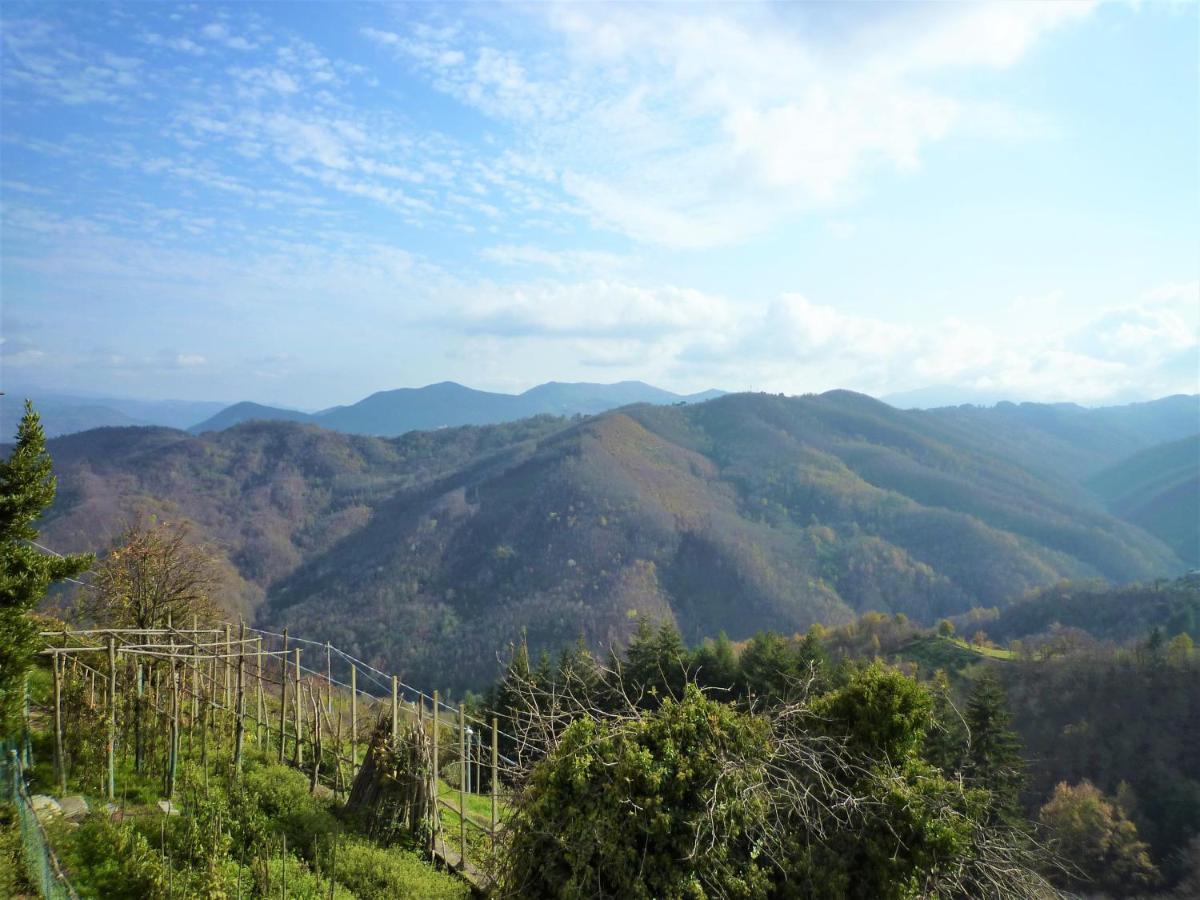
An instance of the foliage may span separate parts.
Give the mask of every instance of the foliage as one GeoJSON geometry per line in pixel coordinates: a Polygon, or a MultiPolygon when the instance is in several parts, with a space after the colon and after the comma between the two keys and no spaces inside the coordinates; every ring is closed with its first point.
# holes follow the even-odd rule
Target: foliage
{"type": "Polygon", "coordinates": [[[1159,880],[1159,874],[1150,859],[1147,845],[1139,839],[1136,826],[1126,816],[1124,810],[1107,798],[1091,783],[1085,781],[1075,786],[1059,782],[1050,800],[1039,811],[1039,821],[1050,831],[1053,848],[1075,869],[1065,876],[1065,886],[1078,889],[1093,888],[1115,892],[1122,896],[1154,886],[1159,880]]]}
{"type": "Polygon", "coordinates": [[[1019,738],[1011,728],[1011,716],[1003,684],[994,673],[985,672],[975,681],[966,704],[964,722],[968,737],[964,768],[969,785],[985,788],[992,793],[1000,813],[1012,822],[1020,819],[1019,797],[1024,781],[1019,738]]]}
{"type": "Polygon", "coordinates": [[[495,650],[525,633],[534,657],[580,637],[594,654],[629,640],[639,621],[671,622],[690,645],[723,631],[736,641],[766,629],[788,636],[819,621],[836,626],[869,609],[926,623],[979,606],[999,605],[1031,588],[1097,573],[1120,581],[1170,572],[1182,565],[1158,540],[1083,503],[1076,484],[1031,475],[1000,452],[996,423],[961,429],[928,414],[904,413],[856,394],[835,392],[796,398],[738,395],[687,407],[633,407],[578,421],[542,420],[414,433],[387,440],[334,433],[286,422],[255,422],[193,437],[158,429],[102,429],[55,442],[64,490],[51,522],[51,545],[88,538],[106,544],[128,520],[155,514],[189,524],[198,542],[219,547],[227,608],[303,632],[320,632],[376,665],[404,673],[409,681],[456,692],[478,688],[499,673],[495,650]]]}
{"type": "Polygon", "coordinates": [[[90,815],[76,830],[69,841],[57,840],[55,846],[68,848],[63,859],[81,896],[111,898],[115,900],[146,900],[167,897],[168,875],[163,859],[144,834],[128,822],[118,822],[105,815],[90,815]]]}
{"type": "Polygon", "coordinates": [[[466,884],[438,873],[412,852],[394,849],[385,850],[358,839],[349,839],[338,847],[336,865],[336,876],[339,882],[361,900],[390,900],[401,897],[412,897],[424,900],[464,900],[471,895],[466,884]]]}
{"type": "Polygon", "coordinates": [[[29,616],[52,583],[77,575],[89,567],[92,560],[90,554],[58,557],[45,554],[32,544],[39,536],[34,524],[55,499],[56,484],[39,419],[28,400],[18,430],[16,443],[7,459],[0,462],[0,734],[14,731],[22,709],[25,677],[36,649],[36,626],[29,616]]]}
{"type": "Polygon", "coordinates": [[[611,722],[580,718],[565,729],[561,743],[534,772],[511,824],[505,876],[507,890],[526,896],[588,897],[592,896],[647,897],[756,896],[765,884],[762,868],[751,859],[746,842],[749,822],[761,814],[753,805],[761,801],[745,792],[759,780],[766,755],[766,731],[762,722],[742,715],[688,687],[679,701],[667,697],[652,715],[611,722]],[[731,771],[726,765],[734,756],[751,764],[731,771]],[[719,828],[709,818],[715,807],[720,817],[719,828]]]}

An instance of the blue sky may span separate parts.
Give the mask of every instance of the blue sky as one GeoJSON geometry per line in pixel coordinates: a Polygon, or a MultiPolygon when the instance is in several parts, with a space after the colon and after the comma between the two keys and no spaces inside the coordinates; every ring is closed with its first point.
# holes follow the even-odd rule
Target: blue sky
{"type": "Polygon", "coordinates": [[[354,400],[375,390],[451,379],[485,389],[520,390],[545,380],[644,380],[685,392],[710,387],[801,392],[847,387],[878,395],[944,383],[1015,399],[1120,401],[1200,390],[1200,222],[1197,4],[1007,3],[422,5],[4,4],[0,110],[4,380],[7,384],[151,398],[252,399],[312,408],[354,400]]]}

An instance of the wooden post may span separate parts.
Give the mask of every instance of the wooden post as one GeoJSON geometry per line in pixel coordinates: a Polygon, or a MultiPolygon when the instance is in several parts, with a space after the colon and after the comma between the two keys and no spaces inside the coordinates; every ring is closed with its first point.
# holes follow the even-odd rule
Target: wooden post
{"type": "Polygon", "coordinates": [[[245,725],[244,719],[245,713],[244,689],[245,649],[245,625],[242,621],[239,632],[239,652],[236,682],[236,711],[234,765],[235,774],[240,774],[242,760],[245,725]]]}
{"type": "Polygon", "coordinates": [[[333,706],[331,684],[331,644],[327,641],[325,645],[326,659],[326,675],[327,697],[327,711],[331,716],[333,711],[333,706]]]}
{"type": "Polygon", "coordinates": [[[303,759],[302,743],[303,737],[303,702],[300,691],[301,687],[301,666],[300,661],[301,647],[294,648],[295,672],[294,705],[295,745],[294,762],[297,767],[303,766],[303,759]]]}
{"type": "Polygon", "coordinates": [[[257,706],[256,727],[256,742],[260,749],[264,746],[264,740],[262,730],[265,723],[265,702],[262,677],[263,673],[262,640],[259,636],[256,641],[257,706]]]}
{"type": "Polygon", "coordinates": [[[466,733],[465,714],[465,706],[460,702],[459,710],[460,787],[459,792],[460,806],[459,810],[460,822],[460,835],[461,867],[465,870],[467,862],[466,827],[466,812],[465,803],[467,782],[470,776],[469,767],[470,763],[467,756],[468,738],[466,733]]]}
{"type": "MultiPolygon", "coordinates": [[[[165,795],[168,800],[172,799],[176,779],[179,741],[180,699],[179,690],[182,674],[177,663],[173,658],[171,662],[172,686],[172,711],[171,728],[169,736],[170,743],[167,759],[167,771],[165,795]]],[[[171,655],[174,656],[174,648],[171,655]]]]}
{"type": "Polygon", "coordinates": [[[352,663],[351,670],[351,722],[350,726],[351,758],[351,781],[355,780],[357,773],[357,739],[358,735],[357,722],[357,668],[352,663]]]}
{"type": "Polygon", "coordinates": [[[491,815],[490,819],[491,829],[491,846],[494,854],[496,844],[496,836],[498,813],[498,725],[496,716],[491,718],[491,815]]]}
{"type": "Polygon", "coordinates": [[[430,835],[430,851],[435,848],[435,836],[440,829],[439,752],[439,693],[436,689],[433,693],[432,706],[432,775],[431,793],[434,819],[431,824],[430,835]]]}
{"type": "Polygon", "coordinates": [[[281,687],[279,738],[280,743],[279,747],[278,762],[282,764],[285,758],[286,728],[287,693],[287,655],[288,631],[285,626],[283,633],[283,652],[280,658],[281,663],[280,667],[281,687]]]}
{"type": "Polygon", "coordinates": [[[231,693],[231,629],[229,623],[225,623],[224,627],[225,637],[225,647],[223,663],[224,701],[225,721],[230,728],[233,724],[231,714],[232,710],[231,693]]]}
{"type": "Polygon", "coordinates": [[[191,727],[194,731],[199,709],[198,705],[199,691],[199,668],[200,664],[199,657],[201,653],[199,647],[198,618],[194,614],[192,620],[192,642],[194,650],[192,664],[192,691],[191,714],[191,727]]]}
{"type": "Polygon", "coordinates": [[[398,690],[398,680],[397,676],[392,676],[392,727],[391,732],[393,746],[397,743],[399,735],[399,726],[398,717],[399,713],[398,690]]]}
{"type": "Polygon", "coordinates": [[[65,761],[63,747],[63,737],[61,703],[63,670],[66,666],[57,651],[52,655],[53,671],[55,743],[54,748],[54,761],[60,796],[65,795],[66,786],[65,761]]]}
{"type": "Polygon", "coordinates": [[[109,694],[107,750],[107,798],[111,803],[115,798],[115,756],[116,726],[116,637],[109,634],[108,645],[109,669],[109,694]]]}

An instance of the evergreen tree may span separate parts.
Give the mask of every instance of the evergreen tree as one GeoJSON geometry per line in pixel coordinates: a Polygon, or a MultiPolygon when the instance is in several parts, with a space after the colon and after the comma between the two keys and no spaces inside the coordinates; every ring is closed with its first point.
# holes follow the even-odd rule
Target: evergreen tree
{"type": "Polygon", "coordinates": [[[964,715],[969,741],[966,753],[964,769],[969,784],[989,790],[996,800],[995,808],[1001,817],[1015,820],[1020,817],[1019,794],[1024,782],[1023,764],[1020,756],[1021,744],[1012,728],[1006,693],[997,676],[987,671],[976,682],[968,698],[964,715]]]}
{"type": "Polygon", "coordinates": [[[694,661],[696,680],[700,686],[724,691],[732,690],[738,677],[738,660],[732,643],[723,630],[715,640],[706,640],[702,646],[697,649],[694,655],[694,661]]]}
{"type": "Polygon", "coordinates": [[[23,703],[24,680],[36,650],[37,628],[29,614],[44,596],[52,583],[78,574],[91,566],[91,555],[59,557],[44,554],[31,544],[39,536],[34,524],[54,499],[56,486],[40,420],[27,400],[25,412],[18,429],[16,444],[10,456],[0,464],[0,733],[10,733],[17,728],[23,703]]]}
{"type": "Polygon", "coordinates": [[[760,632],[755,634],[741,654],[740,663],[740,687],[743,695],[770,700],[784,700],[795,694],[802,677],[808,674],[800,671],[798,658],[783,637],[773,632],[760,632]]]}
{"type": "Polygon", "coordinates": [[[666,697],[680,698],[689,680],[690,655],[677,629],[669,622],[663,622],[656,632],[647,621],[643,619],[627,649],[623,670],[623,680],[631,698],[642,696],[644,705],[654,707],[666,697]]]}

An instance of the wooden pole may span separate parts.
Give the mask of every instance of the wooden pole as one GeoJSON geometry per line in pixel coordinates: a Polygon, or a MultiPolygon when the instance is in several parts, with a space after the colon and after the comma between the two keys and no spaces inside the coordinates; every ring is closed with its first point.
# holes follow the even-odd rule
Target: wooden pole
{"type": "Polygon", "coordinates": [[[165,795],[168,800],[172,799],[176,779],[179,741],[180,713],[180,702],[179,689],[182,673],[177,662],[172,660],[171,664],[172,684],[172,715],[170,735],[170,746],[168,752],[168,763],[165,795]]]}
{"type": "MultiPolygon", "coordinates": [[[[198,658],[192,660],[192,681],[191,726],[193,731],[198,717],[199,687],[199,669],[200,663],[198,658]]],[[[194,645],[199,643],[198,626],[198,616],[192,615],[192,641],[194,645]]],[[[194,656],[200,656],[198,648],[194,656]]]]}
{"type": "Polygon", "coordinates": [[[397,743],[399,736],[399,724],[398,719],[399,713],[398,690],[398,680],[397,676],[392,676],[392,726],[391,733],[393,746],[397,743]]]}
{"type": "Polygon", "coordinates": [[[63,735],[61,706],[62,682],[64,662],[56,651],[52,656],[53,670],[55,742],[54,749],[54,762],[60,796],[65,795],[66,787],[65,762],[63,748],[63,735]]]}
{"type": "Polygon", "coordinates": [[[303,753],[302,749],[303,731],[303,702],[300,691],[301,687],[301,665],[300,660],[301,648],[297,647],[294,651],[294,677],[295,681],[294,694],[294,710],[295,744],[294,763],[298,767],[303,766],[303,753]]]}
{"type": "Polygon", "coordinates": [[[357,666],[351,665],[351,722],[350,726],[351,732],[350,736],[351,746],[351,769],[350,773],[352,782],[357,776],[357,739],[358,735],[357,720],[357,666]]]}
{"type": "Polygon", "coordinates": [[[282,764],[285,758],[286,726],[287,694],[287,655],[288,631],[285,626],[283,633],[283,653],[280,658],[281,692],[280,708],[279,743],[278,763],[282,764]]]}
{"type": "Polygon", "coordinates": [[[491,815],[490,819],[491,829],[491,846],[494,854],[496,844],[496,835],[498,815],[498,725],[496,716],[491,718],[491,815]]]}
{"type": "Polygon", "coordinates": [[[262,732],[265,722],[265,702],[263,686],[263,671],[262,640],[260,636],[256,641],[257,706],[256,727],[256,742],[260,749],[264,746],[264,738],[262,732]]]}
{"type": "Polygon", "coordinates": [[[435,836],[440,829],[439,782],[439,693],[436,689],[433,693],[432,708],[432,778],[431,791],[433,814],[433,820],[430,831],[430,851],[435,848],[435,836]]]}
{"type": "Polygon", "coordinates": [[[327,641],[325,645],[326,661],[326,676],[327,698],[327,711],[331,716],[333,711],[333,706],[331,684],[331,644],[327,641]]]}
{"type": "Polygon", "coordinates": [[[231,631],[229,623],[225,623],[224,627],[225,637],[225,651],[223,661],[224,698],[225,720],[228,726],[232,728],[233,724],[231,715],[232,711],[231,692],[231,631]]]}
{"type": "Polygon", "coordinates": [[[460,791],[460,806],[459,810],[460,822],[460,839],[461,861],[462,867],[465,871],[467,860],[466,827],[466,810],[465,803],[467,782],[470,776],[469,767],[470,763],[467,754],[468,738],[466,733],[465,714],[465,706],[460,702],[459,709],[460,791]]]}
{"type": "Polygon", "coordinates": [[[109,671],[109,694],[107,750],[107,798],[111,803],[115,798],[115,757],[116,727],[116,636],[110,635],[108,641],[109,671]]]}
{"type": "Polygon", "coordinates": [[[234,765],[235,774],[240,774],[242,761],[245,724],[244,672],[245,668],[245,623],[241,622],[239,632],[239,653],[236,680],[236,711],[234,765]]]}

